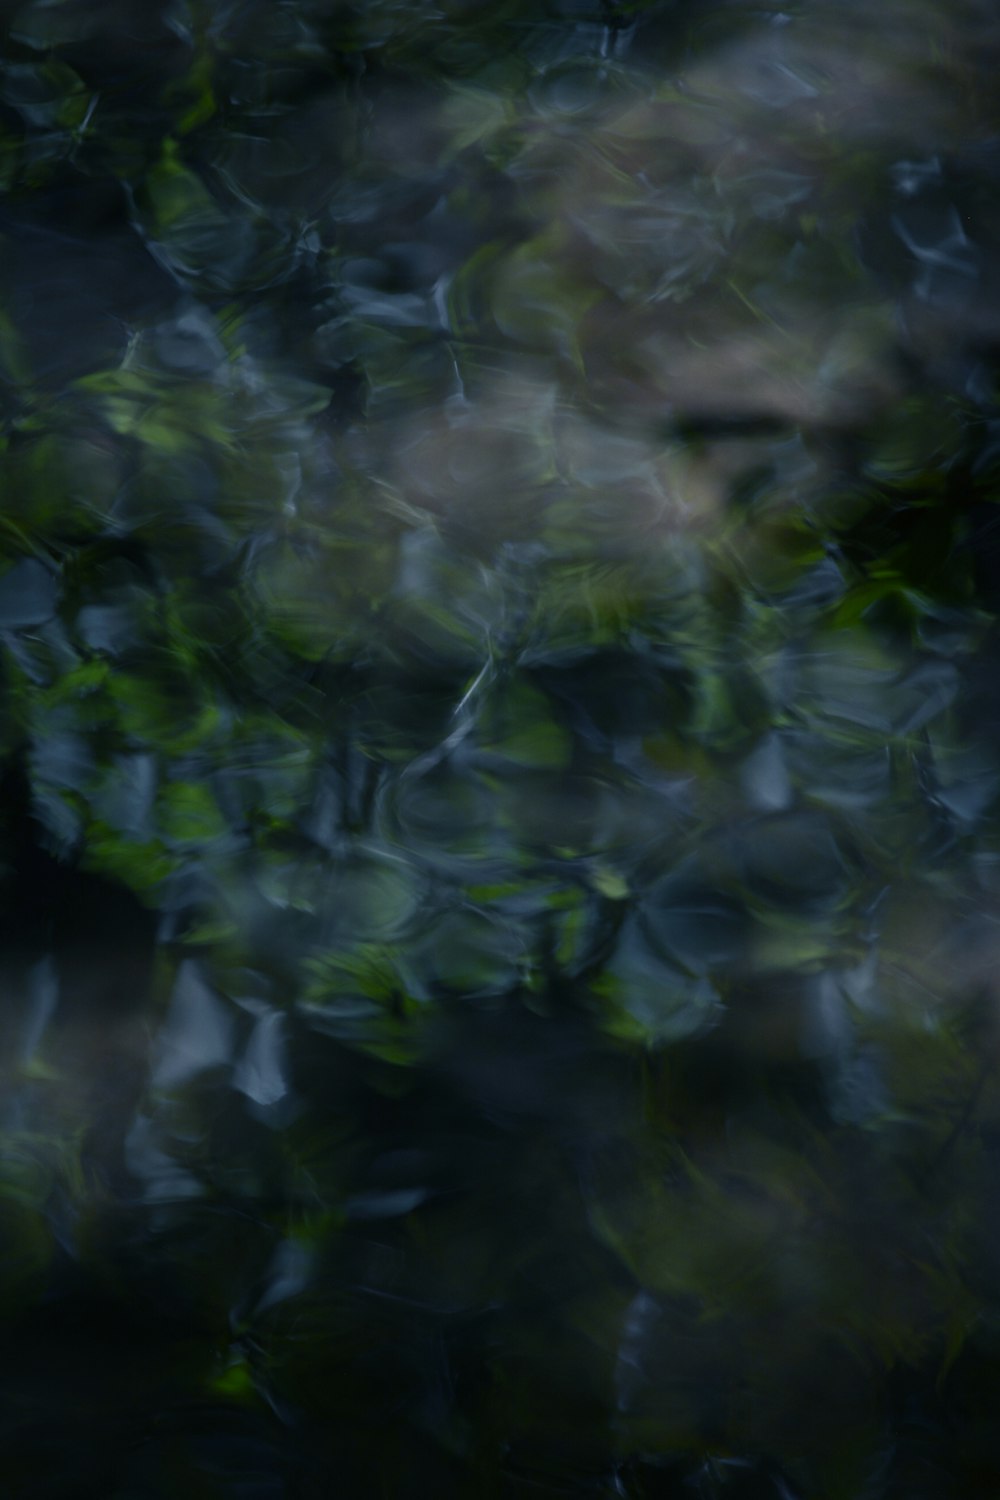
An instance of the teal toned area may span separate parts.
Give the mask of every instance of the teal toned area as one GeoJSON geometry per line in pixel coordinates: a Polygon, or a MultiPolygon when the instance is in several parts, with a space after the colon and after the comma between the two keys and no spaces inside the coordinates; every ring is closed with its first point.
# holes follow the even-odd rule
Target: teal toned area
{"type": "Polygon", "coordinates": [[[682,0],[7,0],[0,9],[0,1496],[17,1500],[998,1500],[1000,1467],[1000,26],[987,1],[682,0]]]}

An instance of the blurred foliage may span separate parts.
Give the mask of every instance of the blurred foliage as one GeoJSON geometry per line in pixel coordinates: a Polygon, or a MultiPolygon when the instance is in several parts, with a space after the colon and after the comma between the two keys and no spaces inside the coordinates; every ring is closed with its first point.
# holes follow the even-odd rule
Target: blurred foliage
{"type": "Polygon", "coordinates": [[[796,0],[783,12],[734,0],[524,1],[25,0],[3,6],[0,58],[0,1083],[0,1491],[47,1500],[584,1495],[729,1500],[929,1500],[1000,1493],[997,1000],[1000,756],[997,352],[1000,330],[996,28],[981,0],[796,0]]]}

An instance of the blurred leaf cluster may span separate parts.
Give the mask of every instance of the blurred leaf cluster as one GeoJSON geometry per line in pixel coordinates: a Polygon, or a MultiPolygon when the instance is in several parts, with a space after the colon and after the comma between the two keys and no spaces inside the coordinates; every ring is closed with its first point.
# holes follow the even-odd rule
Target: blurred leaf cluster
{"type": "Polygon", "coordinates": [[[998,1340],[1000,759],[997,349],[1000,327],[996,34],[980,0],[796,1],[785,12],[735,3],[417,0],[27,0],[4,7],[0,53],[0,1202],[0,1489],[45,1500],[317,1500],[327,1494],[845,1500],[996,1495],[998,1340]]]}

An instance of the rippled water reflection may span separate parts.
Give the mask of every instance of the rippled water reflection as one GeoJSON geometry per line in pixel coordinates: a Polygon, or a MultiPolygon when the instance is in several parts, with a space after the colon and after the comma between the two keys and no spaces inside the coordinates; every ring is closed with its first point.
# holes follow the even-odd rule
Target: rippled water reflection
{"type": "Polygon", "coordinates": [[[982,4],[611,5],[169,4],[28,2],[9,11],[0,61],[0,539],[2,975],[0,1466],[11,1495],[160,1500],[186,1490],[209,1497],[624,1495],[849,1500],[995,1494],[996,1243],[997,635],[998,128],[992,86],[1000,36],[982,4]]]}

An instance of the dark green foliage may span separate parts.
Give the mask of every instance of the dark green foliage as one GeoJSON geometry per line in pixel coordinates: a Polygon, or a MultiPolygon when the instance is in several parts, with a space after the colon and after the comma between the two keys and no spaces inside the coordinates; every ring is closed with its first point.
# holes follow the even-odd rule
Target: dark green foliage
{"type": "Polygon", "coordinates": [[[940,1500],[1000,1494],[997,1438],[1000,785],[996,41],[979,1],[750,5],[280,0],[30,0],[3,7],[0,91],[0,1493],[49,1500],[624,1496],[632,1500],[940,1500]]]}

